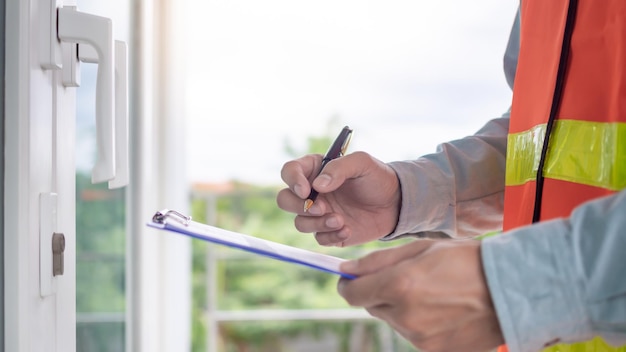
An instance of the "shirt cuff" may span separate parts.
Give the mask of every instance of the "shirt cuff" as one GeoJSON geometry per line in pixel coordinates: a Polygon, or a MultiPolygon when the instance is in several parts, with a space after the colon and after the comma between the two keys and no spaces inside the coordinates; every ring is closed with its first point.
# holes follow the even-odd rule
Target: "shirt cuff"
{"type": "Polygon", "coordinates": [[[570,229],[567,220],[555,220],[522,228],[497,236],[485,239],[482,245],[482,260],[487,281],[504,337],[510,352],[533,352],[557,343],[583,340],[592,337],[591,329],[584,305],[583,284],[577,273],[570,236],[570,229]]]}
{"type": "Polygon", "coordinates": [[[394,232],[382,238],[384,240],[394,239],[404,235],[415,235],[423,237],[449,237],[456,227],[456,222],[454,208],[454,196],[449,186],[450,180],[426,159],[419,159],[415,161],[404,161],[392,162],[388,164],[396,173],[399,181],[402,194],[402,202],[398,222],[394,232]]]}

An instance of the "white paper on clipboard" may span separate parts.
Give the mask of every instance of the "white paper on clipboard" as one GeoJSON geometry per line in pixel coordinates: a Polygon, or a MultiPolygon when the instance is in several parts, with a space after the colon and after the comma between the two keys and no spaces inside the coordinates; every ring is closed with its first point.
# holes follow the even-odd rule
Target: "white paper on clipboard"
{"type": "Polygon", "coordinates": [[[339,275],[349,279],[355,279],[354,275],[341,272],[338,267],[345,259],[282,244],[248,235],[227,230],[213,226],[193,221],[190,217],[173,210],[166,209],[155,213],[152,219],[146,224],[151,227],[181,234],[194,238],[250,252],[283,261],[307,266],[319,270],[339,275]]]}

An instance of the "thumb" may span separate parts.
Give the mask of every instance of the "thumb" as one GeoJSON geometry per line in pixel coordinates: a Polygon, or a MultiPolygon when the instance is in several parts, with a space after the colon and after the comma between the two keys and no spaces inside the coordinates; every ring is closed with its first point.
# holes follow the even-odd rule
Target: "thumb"
{"type": "Polygon", "coordinates": [[[340,271],[358,276],[371,274],[387,267],[392,266],[402,261],[419,255],[430,248],[430,247],[438,241],[432,240],[418,240],[398,247],[381,250],[373,252],[361,258],[353,260],[346,261],[340,264],[340,271]]]}

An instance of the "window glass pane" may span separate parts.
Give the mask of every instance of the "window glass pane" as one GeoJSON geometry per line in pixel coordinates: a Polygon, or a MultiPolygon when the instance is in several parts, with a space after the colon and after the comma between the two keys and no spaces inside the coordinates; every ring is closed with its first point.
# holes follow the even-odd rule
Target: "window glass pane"
{"type": "Polygon", "coordinates": [[[125,345],[124,346],[125,331],[123,322],[101,322],[97,323],[93,322],[79,322],[77,325],[77,347],[79,351],[115,352],[119,352],[124,351],[125,345]]]}
{"type": "Polygon", "coordinates": [[[95,148],[95,124],[92,104],[95,84],[96,66],[82,63],[82,84],[77,93],[77,98],[79,107],[77,113],[77,154],[76,196],[76,274],[77,344],[77,351],[124,351],[125,271],[125,191],[121,189],[109,190],[107,183],[91,184],[91,170],[95,148]]]}
{"type": "MultiPolygon", "coordinates": [[[[125,227],[126,215],[125,188],[109,190],[107,183],[91,184],[91,170],[95,163],[96,148],[95,125],[95,105],[97,64],[80,63],[81,77],[80,86],[77,91],[76,150],[76,296],[77,322],[77,350],[83,352],[121,352],[125,350],[125,322],[126,298],[125,275],[127,266],[125,258],[126,238],[125,227]]],[[[93,0],[79,0],[77,6],[80,11],[113,19],[114,39],[128,42],[128,28],[130,4],[128,0],[118,0],[105,2],[93,0]]]]}

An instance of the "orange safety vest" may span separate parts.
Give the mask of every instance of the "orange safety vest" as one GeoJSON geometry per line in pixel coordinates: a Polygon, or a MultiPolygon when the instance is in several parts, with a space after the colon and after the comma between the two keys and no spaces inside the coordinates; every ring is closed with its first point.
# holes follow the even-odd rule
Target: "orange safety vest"
{"type": "MultiPolygon", "coordinates": [[[[514,89],[507,149],[504,224],[504,231],[535,222],[569,216],[574,207],[582,203],[626,188],[626,0],[521,0],[521,15],[520,51],[514,89]]],[[[612,348],[599,338],[590,341],[568,345],[562,344],[549,347],[544,351],[561,352],[585,352],[626,351],[626,347],[612,348]]],[[[498,351],[507,351],[506,346],[501,346],[498,351]]]]}

